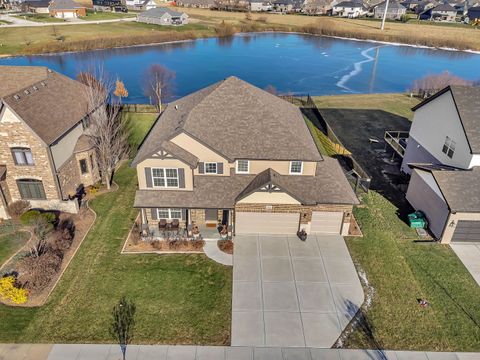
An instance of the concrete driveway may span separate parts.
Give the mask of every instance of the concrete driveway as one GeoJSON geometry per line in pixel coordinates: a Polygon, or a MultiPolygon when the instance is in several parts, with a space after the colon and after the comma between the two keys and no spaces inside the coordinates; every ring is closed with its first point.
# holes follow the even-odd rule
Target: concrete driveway
{"type": "Polygon", "coordinates": [[[451,247],[471,274],[480,287],[480,243],[453,243],[449,245],[452,246],[451,247]]]}
{"type": "Polygon", "coordinates": [[[310,235],[305,243],[294,236],[260,235],[243,235],[235,237],[233,284],[232,327],[232,346],[301,347],[315,347],[330,348],[361,305],[364,299],[363,291],[351,258],[342,237],[338,235],[310,235]]]}

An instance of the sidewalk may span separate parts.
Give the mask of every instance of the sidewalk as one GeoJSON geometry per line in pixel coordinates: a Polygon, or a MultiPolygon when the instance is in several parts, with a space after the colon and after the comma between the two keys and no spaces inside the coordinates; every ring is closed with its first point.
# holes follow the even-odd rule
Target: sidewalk
{"type": "MultiPolygon", "coordinates": [[[[355,360],[389,359],[396,360],[410,359],[441,360],[457,359],[461,360],[480,359],[480,353],[449,353],[427,352],[390,351],[321,349],[315,348],[272,348],[250,347],[198,346],[135,345],[130,345],[127,349],[127,360],[244,360],[318,360],[322,359],[355,360]]],[[[0,360],[121,360],[121,353],[118,345],[75,344],[68,345],[32,344],[0,344],[0,360]]]]}

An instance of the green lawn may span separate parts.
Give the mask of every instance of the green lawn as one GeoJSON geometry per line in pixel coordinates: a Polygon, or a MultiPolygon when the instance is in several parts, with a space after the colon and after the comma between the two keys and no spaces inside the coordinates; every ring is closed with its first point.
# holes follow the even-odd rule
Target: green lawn
{"type": "Polygon", "coordinates": [[[91,10],[87,10],[87,16],[85,17],[81,17],[82,20],[91,21],[108,20],[112,20],[119,19],[136,17],[136,13],[126,13],[104,12],[95,12],[91,10]]]}
{"type": "Polygon", "coordinates": [[[419,99],[409,97],[408,95],[396,93],[389,94],[363,94],[347,95],[325,96],[317,96],[313,98],[318,108],[339,108],[362,109],[378,109],[383,110],[402,116],[411,120],[413,117],[412,107],[419,103],[419,99]]]}
{"type": "Polygon", "coordinates": [[[364,238],[349,238],[347,243],[354,261],[364,269],[370,283],[375,289],[372,306],[366,313],[367,325],[354,333],[347,342],[348,347],[375,347],[375,343],[385,349],[399,349],[449,351],[480,351],[480,288],[448,245],[414,242],[416,233],[396,216],[397,208],[380,195],[371,191],[363,200],[366,207],[355,209],[354,213],[364,234],[364,238]],[[427,308],[421,308],[416,300],[420,298],[427,299],[431,305],[427,308]],[[371,331],[373,335],[366,335],[371,331]]]}
{"type": "MultiPolygon", "coordinates": [[[[121,296],[125,295],[136,303],[137,311],[134,343],[225,344],[230,340],[232,269],[211,261],[203,255],[119,255],[122,245],[138,212],[131,207],[137,185],[136,171],[124,165],[116,174],[114,179],[121,189],[115,192],[101,195],[89,204],[97,212],[98,218],[78,252],[45,306],[38,308],[14,308],[0,305],[0,342],[46,342],[67,343],[112,342],[108,329],[111,309],[121,296]]],[[[138,140],[152,119],[136,122],[143,124],[135,129],[138,140]]]]}
{"type": "Polygon", "coordinates": [[[46,22],[50,23],[59,22],[65,22],[65,20],[60,18],[52,17],[48,14],[21,14],[23,15],[19,15],[13,16],[20,19],[23,19],[36,22],[46,22]]]}
{"type": "Polygon", "coordinates": [[[123,117],[126,122],[130,135],[129,140],[132,151],[131,154],[135,154],[145,135],[149,130],[158,116],[158,114],[154,113],[145,113],[123,112],[123,117]]]}
{"type": "Polygon", "coordinates": [[[0,228],[0,266],[26,243],[30,237],[30,233],[23,231],[15,231],[15,229],[8,225],[2,225],[0,228]]]}

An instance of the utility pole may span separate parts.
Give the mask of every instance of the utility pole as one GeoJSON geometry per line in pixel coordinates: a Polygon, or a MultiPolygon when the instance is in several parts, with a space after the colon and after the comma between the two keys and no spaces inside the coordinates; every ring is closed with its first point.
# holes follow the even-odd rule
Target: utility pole
{"type": "Polygon", "coordinates": [[[382,32],[384,29],[385,24],[388,8],[389,4],[389,0],[386,0],[385,4],[385,8],[382,21],[381,28],[382,32]]]}

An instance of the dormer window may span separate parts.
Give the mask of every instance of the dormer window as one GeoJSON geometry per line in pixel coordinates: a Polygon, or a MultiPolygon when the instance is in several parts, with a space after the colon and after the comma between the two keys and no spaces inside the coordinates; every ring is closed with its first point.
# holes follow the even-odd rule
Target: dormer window
{"type": "Polygon", "coordinates": [[[303,162],[301,161],[291,161],[290,164],[290,174],[302,174],[303,166],[303,162]]]}
{"type": "Polygon", "coordinates": [[[11,150],[15,165],[22,166],[30,166],[34,165],[33,157],[30,149],[28,148],[12,148],[11,150]]]}
{"type": "Polygon", "coordinates": [[[457,143],[453,140],[448,136],[447,136],[444,144],[442,150],[442,152],[446,154],[449,158],[453,158],[454,153],[456,144],[457,143]]]}
{"type": "Polygon", "coordinates": [[[249,172],[249,160],[237,160],[236,173],[241,174],[248,174],[249,172]]]}

